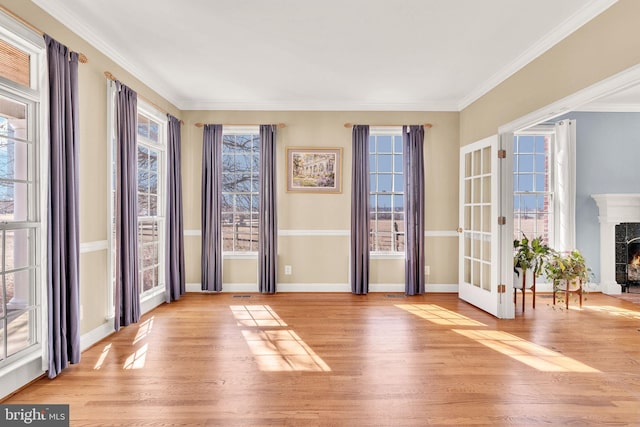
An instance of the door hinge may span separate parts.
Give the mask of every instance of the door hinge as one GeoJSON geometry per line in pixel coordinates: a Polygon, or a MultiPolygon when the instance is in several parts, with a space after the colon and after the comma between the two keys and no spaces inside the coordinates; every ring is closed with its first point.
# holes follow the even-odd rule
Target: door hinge
{"type": "Polygon", "coordinates": [[[506,293],[506,285],[504,284],[499,284],[497,288],[497,292],[500,293],[506,293]]]}
{"type": "Polygon", "coordinates": [[[505,225],[506,223],[506,217],[504,216],[499,216],[498,219],[498,225],[505,225]]]}
{"type": "Polygon", "coordinates": [[[499,149],[497,153],[498,153],[498,158],[501,159],[505,159],[506,157],[506,150],[504,149],[499,149]]]}

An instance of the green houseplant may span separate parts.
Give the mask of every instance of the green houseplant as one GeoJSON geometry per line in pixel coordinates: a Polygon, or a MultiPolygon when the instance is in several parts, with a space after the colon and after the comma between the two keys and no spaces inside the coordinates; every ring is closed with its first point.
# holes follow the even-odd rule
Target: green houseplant
{"type": "Polygon", "coordinates": [[[572,293],[579,295],[580,305],[582,304],[582,294],[584,291],[584,287],[591,277],[591,269],[586,265],[586,261],[582,254],[576,249],[569,252],[553,252],[546,263],[544,269],[546,277],[553,283],[554,305],[556,300],[556,294],[559,294],[559,300],[564,299],[568,308],[568,302],[569,294],[572,293]]]}
{"type": "MultiPolygon", "coordinates": [[[[513,243],[514,251],[514,276],[513,285],[516,290],[522,290],[523,310],[524,310],[525,289],[531,289],[533,296],[533,308],[535,308],[535,291],[536,279],[542,272],[546,261],[552,250],[543,242],[542,237],[536,237],[530,241],[524,233],[521,239],[515,239],[513,243]]],[[[516,296],[514,292],[514,303],[516,296]]]]}
{"type": "Polygon", "coordinates": [[[552,251],[543,241],[541,237],[536,237],[530,241],[524,233],[522,239],[514,239],[514,282],[516,277],[521,281],[533,283],[536,277],[540,276],[543,270],[547,260],[552,251]]]}

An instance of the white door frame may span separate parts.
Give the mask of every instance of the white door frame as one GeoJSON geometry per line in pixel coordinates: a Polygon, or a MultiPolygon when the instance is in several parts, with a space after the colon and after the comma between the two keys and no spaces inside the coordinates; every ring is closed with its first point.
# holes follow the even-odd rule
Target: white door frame
{"type": "MultiPolygon", "coordinates": [[[[513,215],[513,144],[506,141],[513,141],[513,133],[530,127],[577,109],[581,106],[603,97],[632,87],[640,84],[640,64],[634,66],[541,108],[503,125],[498,128],[502,148],[506,150],[506,157],[501,163],[502,177],[500,181],[500,194],[502,214],[506,219],[506,223],[501,229],[501,283],[506,283],[506,296],[513,301],[513,275],[510,269],[512,263],[513,215]]],[[[513,314],[506,313],[508,318],[514,318],[513,314]]]]}

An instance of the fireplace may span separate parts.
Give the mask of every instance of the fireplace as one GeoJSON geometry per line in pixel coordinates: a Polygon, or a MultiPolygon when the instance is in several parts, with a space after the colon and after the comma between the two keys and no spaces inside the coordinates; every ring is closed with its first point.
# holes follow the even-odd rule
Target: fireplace
{"type": "Polygon", "coordinates": [[[615,266],[616,282],[622,286],[622,291],[640,293],[640,223],[620,223],[615,226],[615,266]]]}
{"type": "Polygon", "coordinates": [[[592,195],[599,209],[600,237],[600,289],[607,294],[620,294],[624,285],[626,290],[631,289],[631,285],[627,287],[628,280],[627,275],[629,255],[629,241],[636,237],[640,237],[640,232],[632,237],[628,229],[616,227],[624,223],[633,224],[640,229],[640,194],[628,193],[626,194],[598,194],[592,195]]]}

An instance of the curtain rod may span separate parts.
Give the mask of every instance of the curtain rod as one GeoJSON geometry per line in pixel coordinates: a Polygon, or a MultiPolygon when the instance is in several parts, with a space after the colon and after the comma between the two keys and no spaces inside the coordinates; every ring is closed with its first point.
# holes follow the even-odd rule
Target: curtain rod
{"type": "MultiPolygon", "coordinates": [[[[145,97],[139,94],[137,96],[139,97],[147,103],[151,105],[155,108],[161,112],[165,114],[170,114],[170,113],[145,97]]],[[[105,70],[104,75],[107,79],[114,81],[119,80],[110,72],[105,70]]],[[[180,120],[180,124],[184,125],[184,121],[180,120]]]]}
{"type": "MultiPolygon", "coordinates": [[[[401,127],[405,125],[389,124],[376,124],[370,126],[374,127],[378,126],[383,127],[401,127]]],[[[422,126],[426,128],[431,128],[434,126],[430,123],[424,123],[422,126]]],[[[345,123],[344,126],[346,128],[351,128],[355,125],[352,123],[345,123]]]]}
{"type": "MultiPolygon", "coordinates": [[[[225,124],[222,126],[257,126],[259,125],[253,124],[225,124]]],[[[206,125],[200,122],[198,122],[194,125],[199,128],[205,127],[203,126],[206,125]]],[[[282,128],[286,127],[286,124],[282,123],[278,123],[276,126],[281,129],[282,128]]]]}
{"type": "MultiPolygon", "coordinates": [[[[44,32],[22,18],[3,6],[0,6],[0,10],[1,10],[24,25],[42,36],[46,35],[44,32]]],[[[86,55],[82,53],[78,52],[78,61],[83,64],[88,63],[88,59],[86,55]]]]}

